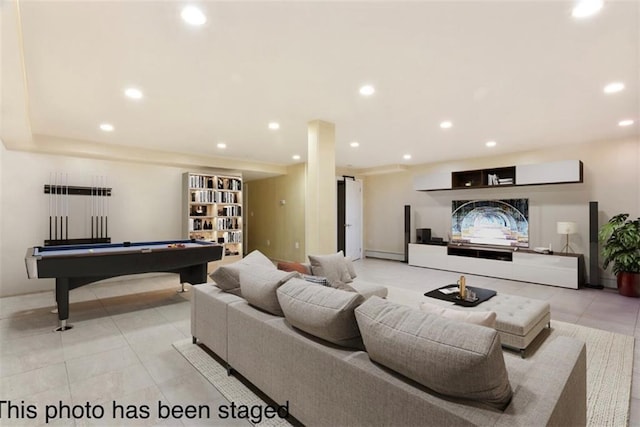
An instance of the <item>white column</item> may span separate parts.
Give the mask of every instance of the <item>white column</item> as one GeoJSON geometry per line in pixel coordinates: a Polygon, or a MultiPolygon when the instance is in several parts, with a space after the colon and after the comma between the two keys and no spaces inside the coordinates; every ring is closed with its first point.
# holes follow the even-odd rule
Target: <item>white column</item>
{"type": "Polygon", "coordinates": [[[335,128],[334,124],[319,120],[315,120],[308,123],[308,146],[306,192],[305,221],[305,227],[306,255],[327,254],[336,252],[337,246],[337,187],[335,171],[335,128]]]}

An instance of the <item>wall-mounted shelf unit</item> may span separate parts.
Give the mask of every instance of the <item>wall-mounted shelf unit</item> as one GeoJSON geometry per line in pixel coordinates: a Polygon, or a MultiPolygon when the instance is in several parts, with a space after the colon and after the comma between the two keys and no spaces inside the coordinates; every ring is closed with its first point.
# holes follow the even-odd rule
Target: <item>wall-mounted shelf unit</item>
{"type": "Polygon", "coordinates": [[[573,183],[583,183],[583,163],[579,160],[566,160],[562,161],[534,164],[509,166],[463,171],[454,171],[450,173],[441,173],[427,174],[414,177],[414,189],[418,191],[432,191],[462,189],[468,189],[489,188],[509,186],[538,185],[573,183]]]}
{"type": "Polygon", "coordinates": [[[216,242],[224,245],[223,260],[216,262],[210,263],[210,270],[220,263],[232,262],[242,258],[242,232],[243,228],[242,215],[242,178],[237,176],[212,175],[197,173],[184,173],[183,178],[183,237],[189,239],[196,239],[216,242]]]}
{"type": "Polygon", "coordinates": [[[515,179],[515,165],[510,167],[506,167],[465,171],[452,172],[452,189],[476,187],[474,188],[501,185],[514,185],[515,179]]]}

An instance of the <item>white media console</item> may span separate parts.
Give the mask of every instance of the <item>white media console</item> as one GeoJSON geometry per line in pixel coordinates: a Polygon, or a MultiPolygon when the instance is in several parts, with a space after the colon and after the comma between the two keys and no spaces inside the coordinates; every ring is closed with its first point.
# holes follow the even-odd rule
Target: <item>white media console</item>
{"type": "Polygon", "coordinates": [[[444,246],[424,244],[409,244],[408,255],[408,263],[413,266],[424,267],[499,278],[577,289],[584,281],[583,255],[579,254],[543,254],[528,250],[515,250],[508,248],[492,248],[461,245],[452,245],[444,246]]]}

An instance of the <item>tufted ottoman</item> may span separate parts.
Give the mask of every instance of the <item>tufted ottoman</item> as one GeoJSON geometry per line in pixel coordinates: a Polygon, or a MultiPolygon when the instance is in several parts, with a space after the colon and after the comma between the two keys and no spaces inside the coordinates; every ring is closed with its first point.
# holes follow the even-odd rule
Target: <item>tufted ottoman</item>
{"type": "Polygon", "coordinates": [[[505,294],[498,294],[490,299],[474,307],[461,307],[448,302],[429,298],[429,302],[437,302],[442,305],[446,304],[448,308],[463,310],[480,311],[494,311],[496,315],[496,329],[499,333],[502,345],[509,348],[519,350],[524,358],[524,351],[546,326],[550,327],[550,306],[548,302],[539,300],[505,294]]]}

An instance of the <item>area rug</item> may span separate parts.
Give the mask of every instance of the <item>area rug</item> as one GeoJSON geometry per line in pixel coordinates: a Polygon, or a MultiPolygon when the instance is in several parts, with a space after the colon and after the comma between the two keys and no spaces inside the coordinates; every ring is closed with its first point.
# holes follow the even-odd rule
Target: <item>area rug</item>
{"type": "MultiPolygon", "coordinates": [[[[553,320],[551,330],[545,331],[546,335],[539,345],[526,360],[534,361],[537,353],[544,348],[545,344],[560,336],[574,337],[585,342],[587,349],[587,425],[592,427],[611,426],[628,426],[634,350],[634,337],[553,320]]],[[[266,405],[263,400],[234,376],[228,376],[225,367],[198,346],[191,343],[191,339],[186,339],[173,344],[176,349],[215,387],[230,401],[246,405],[266,405]]],[[[400,303],[408,303],[413,306],[418,299],[415,292],[390,288],[388,299],[400,303]]],[[[260,425],[291,425],[285,420],[276,418],[260,425]]],[[[506,357],[519,357],[517,353],[504,352],[506,357]]]]}
{"type": "MultiPolygon", "coordinates": [[[[189,338],[173,343],[174,348],[184,357],[230,402],[234,402],[237,406],[244,405],[250,407],[258,405],[265,407],[268,403],[265,401],[233,375],[228,375],[226,368],[204,350],[198,345],[192,344],[192,340],[189,338]]],[[[253,424],[260,427],[267,426],[281,427],[292,425],[283,418],[276,417],[271,419],[265,419],[260,423],[253,424]]]]}
{"type": "MultiPolygon", "coordinates": [[[[607,426],[628,426],[634,351],[634,337],[554,320],[552,314],[551,330],[542,330],[546,335],[543,340],[536,340],[532,345],[539,345],[526,360],[535,360],[536,354],[544,348],[545,344],[560,336],[574,337],[585,342],[587,350],[587,424],[594,427],[607,426]]],[[[388,286],[388,294],[387,299],[394,302],[418,308],[418,302],[424,300],[419,292],[396,287],[388,286]]],[[[504,352],[507,357],[518,357],[516,353],[504,352]]]]}

